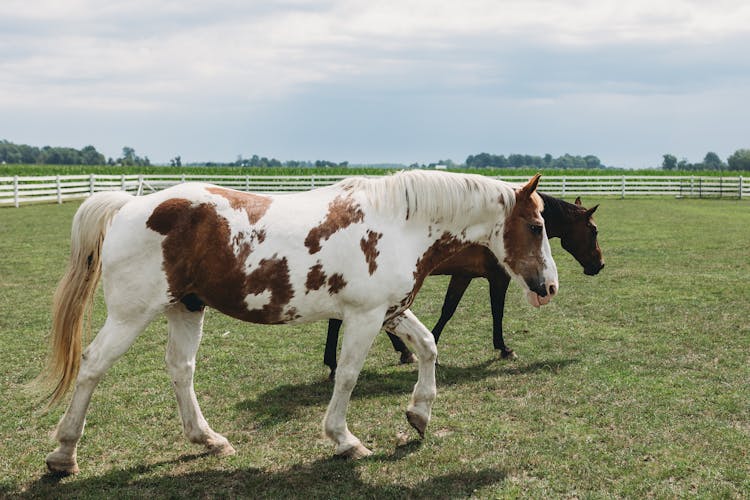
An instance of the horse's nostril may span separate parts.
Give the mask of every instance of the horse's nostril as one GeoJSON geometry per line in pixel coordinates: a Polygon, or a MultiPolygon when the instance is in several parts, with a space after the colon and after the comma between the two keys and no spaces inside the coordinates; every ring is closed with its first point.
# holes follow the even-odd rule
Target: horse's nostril
{"type": "Polygon", "coordinates": [[[553,284],[549,286],[549,294],[552,296],[556,294],[556,288],[554,284],[553,284]]]}

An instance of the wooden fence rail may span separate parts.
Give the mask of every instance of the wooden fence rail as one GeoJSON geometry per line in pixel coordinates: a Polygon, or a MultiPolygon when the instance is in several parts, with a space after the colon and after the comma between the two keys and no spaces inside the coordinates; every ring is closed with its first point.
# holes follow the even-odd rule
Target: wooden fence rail
{"type": "MultiPolygon", "coordinates": [[[[213,175],[108,175],[90,174],[86,175],[28,176],[0,177],[0,206],[19,206],[27,203],[50,202],[62,203],[67,200],[82,199],[98,191],[123,190],[139,195],[160,190],[175,184],[188,181],[208,182],[240,190],[261,193],[287,193],[304,191],[336,183],[346,176],[322,175],[292,176],[213,175]]],[[[630,196],[659,196],[715,198],[750,198],[750,183],[740,177],[636,176],[543,176],[539,188],[546,193],[562,196],[615,196],[623,198],[630,196]]],[[[524,176],[502,176],[503,181],[522,182],[528,179],[524,176]]]]}

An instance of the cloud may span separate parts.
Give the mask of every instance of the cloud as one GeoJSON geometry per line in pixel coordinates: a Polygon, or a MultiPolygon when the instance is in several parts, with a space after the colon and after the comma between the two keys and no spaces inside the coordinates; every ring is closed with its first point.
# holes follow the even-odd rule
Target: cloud
{"type": "MultiPolygon", "coordinates": [[[[256,129],[254,119],[276,124],[270,131],[280,137],[299,128],[298,145],[304,133],[316,136],[321,148],[298,149],[300,154],[346,151],[353,155],[370,141],[421,161],[431,140],[451,140],[438,125],[420,125],[419,118],[459,120],[464,149],[475,147],[486,128],[496,126],[495,114],[523,122],[526,115],[552,123],[571,121],[569,102],[628,115],[619,103],[664,103],[667,95],[689,103],[689,96],[737,95],[737,89],[750,83],[750,63],[743,50],[749,45],[750,3],[722,0],[710,4],[691,0],[633,1],[466,0],[462,2],[436,2],[432,0],[362,0],[198,1],[40,0],[36,2],[6,0],[0,22],[0,108],[6,116],[93,117],[120,121],[129,134],[139,121],[174,117],[173,127],[187,127],[190,119],[203,119],[220,128],[222,120],[265,139],[267,154],[280,156],[293,146],[256,129]],[[322,123],[348,138],[344,147],[315,127],[322,123]],[[347,130],[339,130],[340,120],[351,120],[347,130]],[[409,153],[408,143],[425,145],[409,153]],[[416,128],[431,131],[421,138],[416,128]],[[568,113],[564,120],[555,113],[568,113]]],[[[224,132],[238,144],[244,139],[234,132],[224,132]]],[[[13,139],[6,124],[0,131],[13,139]]],[[[172,150],[181,144],[176,136],[172,150]]]]}

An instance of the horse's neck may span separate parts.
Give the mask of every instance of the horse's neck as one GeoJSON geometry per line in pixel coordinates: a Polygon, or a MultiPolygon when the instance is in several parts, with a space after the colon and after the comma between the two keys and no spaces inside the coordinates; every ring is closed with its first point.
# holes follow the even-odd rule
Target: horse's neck
{"type": "MultiPolygon", "coordinates": [[[[475,245],[485,246],[489,244],[491,232],[495,226],[487,221],[483,223],[450,225],[433,227],[430,231],[431,236],[428,240],[429,245],[423,253],[418,262],[415,276],[419,281],[428,275],[442,263],[453,258],[470,246],[475,245]]],[[[502,226],[497,229],[502,233],[502,226]]]]}
{"type": "Polygon", "coordinates": [[[545,223],[548,238],[561,237],[565,226],[571,222],[573,218],[573,212],[568,205],[575,206],[564,201],[542,193],[539,193],[544,203],[544,209],[542,213],[545,223]]]}

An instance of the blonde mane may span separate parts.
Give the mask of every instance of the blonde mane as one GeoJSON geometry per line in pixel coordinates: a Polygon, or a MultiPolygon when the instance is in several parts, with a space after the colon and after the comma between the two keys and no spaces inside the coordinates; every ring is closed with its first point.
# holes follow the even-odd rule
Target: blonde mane
{"type": "Polygon", "coordinates": [[[449,223],[472,216],[477,213],[495,210],[499,213],[509,214],[515,203],[514,185],[476,174],[461,174],[436,171],[410,170],[376,178],[355,177],[343,180],[338,185],[344,189],[358,191],[364,193],[370,203],[376,210],[394,217],[404,216],[408,219],[424,221],[441,220],[449,223]]]}

